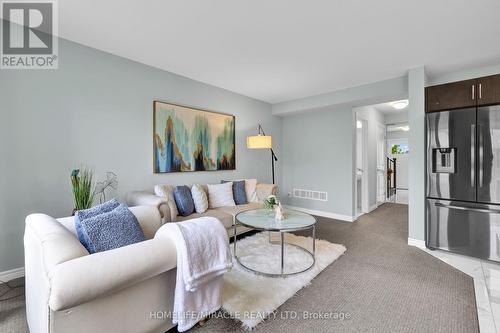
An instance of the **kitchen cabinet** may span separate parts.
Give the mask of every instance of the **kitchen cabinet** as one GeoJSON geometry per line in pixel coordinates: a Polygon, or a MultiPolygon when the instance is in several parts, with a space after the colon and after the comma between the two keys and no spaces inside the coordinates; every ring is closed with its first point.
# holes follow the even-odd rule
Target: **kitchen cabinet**
{"type": "Polygon", "coordinates": [[[430,112],[455,109],[476,106],[478,97],[477,84],[477,80],[474,79],[427,87],[425,93],[426,97],[426,112],[430,112]]]}
{"type": "Polygon", "coordinates": [[[477,79],[478,98],[477,101],[478,105],[485,105],[500,104],[500,75],[492,75],[494,76],[489,76],[477,79]]]}

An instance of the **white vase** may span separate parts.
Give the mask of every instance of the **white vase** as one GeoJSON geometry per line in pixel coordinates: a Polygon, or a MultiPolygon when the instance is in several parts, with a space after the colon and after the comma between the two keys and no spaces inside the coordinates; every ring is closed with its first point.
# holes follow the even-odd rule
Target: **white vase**
{"type": "Polygon", "coordinates": [[[284,220],[285,218],[284,214],[284,210],[280,202],[276,207],[275,205],[275,220],[280,221],[284,220]]]}

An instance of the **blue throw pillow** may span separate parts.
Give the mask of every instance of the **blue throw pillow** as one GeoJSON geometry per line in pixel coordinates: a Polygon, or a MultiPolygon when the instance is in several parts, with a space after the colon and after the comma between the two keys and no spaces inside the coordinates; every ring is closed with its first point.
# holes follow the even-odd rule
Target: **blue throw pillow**
{"type": "MultiPolygon", "coordinates": [[[[236,205],[240,205],[247,204],[248,202],[245,189],[245,182],[246,181],[243,180],[239,181],[232,181],[233,183],[233,195],[236,205]]],[[[226,183],[231,181],[222,180],[221,183],[226,183]]]]}
{"type": "Polygon", "coordinates": [[[82,231],[85,241],[88,245],[90,253],[94,253],[101,252],[121,247],[140,242],[145,240],[144,234],[134,214],[123,204],[119,204],[114,210],[107,212],[82,220],[81,221],[82,231]]]}
{"type": "Polygon", "coordinates": [[[185,186],[177,186],[174,190],[174,197],[176,205],[181,216],[186,216],[190,215],[195,211],[194,202],[192,197],[190,187],[183,185],[185,186]]]}
{"type": "Polygon", "coordinates": [[[115,199],[110,200],[104,203],[88,209],[84,210],[77,211],[74,218],[75,228],[79,239],[82,244],[91,254],[90,248],[84,235],[82,230],[82,226],[81,222],[86,219],[105,213],[109,212],[118,207],[120,203],[115,199]]]}

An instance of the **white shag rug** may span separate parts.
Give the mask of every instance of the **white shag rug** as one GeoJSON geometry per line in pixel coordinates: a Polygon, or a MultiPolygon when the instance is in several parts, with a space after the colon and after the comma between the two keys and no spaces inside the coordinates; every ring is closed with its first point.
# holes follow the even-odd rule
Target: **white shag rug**
{"type": "MultiPolygon", "coordinates": [[[[314,266],[309,270],[300,274],[276,278],[259,275],[249,271],[237,263],[233,256],[234,264],[232,270],[224,275],[223,300],[223,309],[233,318],[242,322],[243,328],[252,329],[270,315],[282,304],[304,287],[310,284],[311,280],[347,250],[343,245],[316,239],[316,261],[314,266]]],[[[256,234],[237,241],[237,254],[241,262],[254,269],[270,273],[280,273],[280,245],[270,245],[267,231],[256,234]]],[[[297,271],[307,267],[313,262],[310,255],[295,247],[288,245],[285,249],[285,272],[297,271]]],[[[312,252],[312,238],[289,234],[285,234],[285,241],[302,246],[312,252]]],[[[279,241],[279,234],[273,233],[272,241],[279,241]]],[[[233,248],[231,243],[231,252],[233,248]]]]}

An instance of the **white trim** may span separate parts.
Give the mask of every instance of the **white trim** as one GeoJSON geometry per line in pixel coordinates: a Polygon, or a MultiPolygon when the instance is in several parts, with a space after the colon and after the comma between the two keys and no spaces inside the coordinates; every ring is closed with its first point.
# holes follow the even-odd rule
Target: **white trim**
{"type": "Polygon", "coordinates": [[[360,212],[360,213],[355,215],[355,219],[354,220],[360,219],[358,218],[364,215],[370,213],[379,207],[379,205],[377,204],[370,206],[367,212],[360,212]]]}
{"type": "Polygon", "coordinates": [[[24,267],[19,267],[21,268],[18,268],[6,271],[0,272],[0,281],[7,282],[9,281],[17,278],[22,277],[25,275],[25,271],[24,267]]]}
{"type": "Polygon", "coordinates": [[[387,194],[386,182],[387,178],[386,168],[387,148],[387,129],[386,124],[381,123],[377,121],[377,141],[376,158],[377,162],[376,164],[377,168],[376,175],[376,195],[377,207],[382,204],[386,200],[387,194]],[[383,138],[383,142],[382,146],[383,151],[382,156],[382,163],[383,164],[379,165],[379,153],[380,155],[379,146],[379,131],[382,130],[383,138]],[[383,188],[383,194],[379,197],[378,193],[379,185],[383,188]],[[379,184],[379,172],[382,172],[382,182],[383,184],[379,184]],[[379,166],[381,166],[381,170],[379,170],[379,166]],[[380,197],[383,200],[379,201],[380,197]]]}
{"type": "Polygon", "coordinates": [[[309,209],[295,206],[288,205],[284,205],[284,207],[304,212],[310,214],[325,217],[343,221],[352,222],[355,220],[353,216],[343,215],[344,214],[339,214],[323,211],[309,209]]]}
{"type": "Polygon", "coordinates": [[[354,201],[355,205],[354,207],[357,215],[358,200],[357,181],[357,160],[358,153],[357,151],[358,145],[357,138],[358,140],[357,131],[357,122],[360,121],[364,124],[361,129],[362,135],[362,166],[361,185],[362,189],[361,198],[361,213],[357,217],[369,212],[369,189],[368,184],[369,180],[368,167],[368,131],[369,123],[368,118],[356,111],[354,118],[355,120],[353,126],[354,140],[354,144],[353,151],[355,152],[354,157],[353,177],[354,183],[354,201]]]}
{"type": "Polygon", "coordinates": [[[408,238],[408,245],[410,246],[414,246],[419,248],[424,249],[426,248],[425,243],[425,241],[411,238],[408,238]]]}

